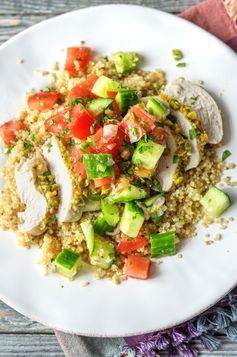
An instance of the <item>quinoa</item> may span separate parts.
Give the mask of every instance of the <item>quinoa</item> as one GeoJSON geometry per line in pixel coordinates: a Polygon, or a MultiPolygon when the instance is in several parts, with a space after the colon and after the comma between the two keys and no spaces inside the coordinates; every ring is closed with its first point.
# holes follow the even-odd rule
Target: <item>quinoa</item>
{"type": "MultiPolygon", "coordinates": [[[[41,249],[41,255],[38,262],[48,267],[63,248],[69,248],[81,253],[84,261],[88,261],[88,253],[83,233],[80,224],[86,218],[95,217],[97,213],[84,213],[80,221],[67,223],[59,223],[53,226],[49,230],[37,237],[29,234],[22,234],[17,231],[18,221],[17,213],[25,209],[18,196],[14,176],[15,166],[20,163],[23,157],[29,158],[34,150],[41,147],[50,136],[44,125],[45,120],[51,117],[56,109],[42,112],[33,111],[28,108],[22,108],[17,117],[34,133],[35,139],[30,150],[26,150],[22,143],[29,137],[29,132],[25,130],[18,132],[19,140],[9,154],[7,162],[3,172],[6,182],[5,188],[0,194],[0,229],[17,232],[17,241],[22,247],[29,248],[36,243],[41,249]]],[[[149,223],[147,227],[150,231],[161,232],[173,230],[179,239],[189,238],[195,235],[196,228],[195,224],[202,219],[204,225],[210,224],[210,219],[204,216],[201,209],[200,200],[201,195],[211,186],[220,181],[224,166],[216,155],[214,146],[206,145],[204,149],[202,160],[197,168],[185,172],[181,183],[165,195],[166,212],[164,220],[157,225],[149,223]]],[[[166,82],[164,73],[160,70],[152,71],[137,70],[125,76],[117,74],[112,62],[103,57],[100,57],[90,62],[85,72],[75,76],[66,71],[51,74],[50,79],[55,89],[67,98],[70,90],[85,79],[88,74],[104,75],[116,80],[131,89],[141,90],[142,96],[157,95],[156,84],[162,85],[166,82]]],[[[122,254],[117,261],[108,271],[94,267],[96,280],[107,277],[117,284],[126,279],[123,268],[125,258],[122,254]]],[[[136,254],[149,255],[149,248],[142,248],[136,254]]],[[[224,181],[230,185],[234,185],[228,177],[224,181]]],[[[42,75],[49,74],[44,71],[37,71],[42,75]]],[[[106,194],[107,187],[104,192],[99,189],[99,193],[106,194]]],[[[229,169],[234,166],[229,164],[229,169]]],[[[58,67],[53,69],[57,71],[58,67]]],[[[116,235],[114,239],[116,243],[116,235]]]]}

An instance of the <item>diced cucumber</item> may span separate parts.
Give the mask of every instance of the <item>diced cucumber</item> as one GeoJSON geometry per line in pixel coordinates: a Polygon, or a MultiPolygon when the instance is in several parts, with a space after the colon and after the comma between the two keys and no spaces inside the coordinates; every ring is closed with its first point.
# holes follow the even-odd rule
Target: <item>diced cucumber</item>
{"type": "Polygon", "coordinates": [[[133,238],[137,237],[138,234],[143,224],[145,219],[143,210],[134,202],[126,202],[124,210],[121,219],[120,224],[120,228],[122,232],[128,236],[133,238]]]}
{"type": "Polygon", "coordinates": [[[83,157],[83,163],[84,161],[87,177],[88,179],[101,178],[109,176],[113,176],[114,172],[113,167],[114,162],[111,154],[84,154],[83,157]]]}
{"type": "Polygon", "coordinates": [[[156,116],[158,119],[162,119],[166,117],[169,113],[170,112],[168,106],[166,106],[163,102],[156,98],[152,97],[150,99],[149,97],[146,107],[147,111],[151,114],[156,116]]]}
{"type": "Polygon", "coordinates": [[[136,165],[144,167],[146,169],[150,170],[154,169],[157,163],[165,149],[165,145],[161,145],[149,140],[146,142],[142,140],[140,140],[137,145],[132,157],[132,163],[136,165]]]}
{"type": "Polygon", "coordinates": [[[145,200],[145,205],[148,207],[152,206],[158,198],[162,197],[162,196],[161,194],[157,194],[157,195],[150,197],[145,200]]]}
{"type": "Polygon", "coordinates": [[[104,218],[108,224],[110,226],[115,227],[119,221],[120,219],[119,211],[118,207],[114,204],[110,204],[109,202],[105,200],[101,200],[101,205],[102,211],[104,218]]]}
{"type": "Polygon", "coordinates": [[[87,220],[81,223],[81,227],[86,240],[87,247],[89,251],[90,256],[91,255],[94,249],[95,240],[95,236],[93,227],[92,223],[90,219],[87,220]]]}
{"type": "Polygon", "coordinates": [[[59,274],[63,275],[69,279],[69,280],[73,280],[73,279],[76,275],[77,274],[81,264],[81,257],[80,253],[78,253],[66,248],[64,248],[62,252],[56,257],[55,262],[56,270],[59,274]]]}
{"type": "Polygon", "coordinates": [[[151,245],[151,255],[152,257],[156,257],[176,254],[175,232],[171,231],[170,232],[158,233],[160,234],[155,233],[150,235],[151,245]]]}
{"type": "Polygon", "coordinates": [[[204,209],[208,215],[214,218],[216,218],[220,216],[231,204],[231,202],[230,198],[226,193],[214,186],[210,188],[209,189],[200,201],[200,202],[204,208],[204,209]]]}
{"type": "Polygon", "coordinates": [[[107,98],[97,98],[88,102],[86,106],[91,113],[95,116],[97,116],[103,113],[107,107],[108,108],[113,102],[113,99],[107,98]]]}
{"type": "Polygon", "coordinates": [[[95,247],[93,253],[90,258],[90,262],[91,264],[102,268],[106,270],[110,268],[115,261],[116,259],[114,245],[111,243],[107,241],[103,240],[99,238],[95,238],[95,247]]]}
{"type": "Polygon", "coordinates": [[[103,236],[105,233],[110,231],[113,230],[113,226],[112,228],[107,222],[103,214],[102,214],[98,216],[94,225],[94,230],[96,234],[103,236]]]}
{"type": "Polygon", "coordinates": [[[115,67],[116,70],[118,74],[123,74],[131,71],[135,69],[139,61],[139,59],[136,53],[134,52],[119,52],[112,55],[112,60],[114,61],[115,67]]]}
{"type": "Polygon", "coordinates": [[[91,91],[94,95],[95,94],[100,97],[104,98],[108,98],[108,92],[118,92],[122,87],[120,83],[109,78],[105,76],[100,76],[95,83],[91,91]]]}
{"type": "Polygon", "coordinates": [[[142,199],[146,197],[147,195],[146,191],[136,186],[130,184],[129,186],[118,192],[116,192],[116,190],[111,193],[108,197],[109,202],[117,203],[128,202],[130,201],[142,199]]]}
{"type": "Polygon", "coordinates": [[[120,110],[122,113],[126,113],[129,109],[132,106],[138,103],[139,101],[138,95],[138,91],[136,90],[122,90],[118,92],[115,98],[120,110]]]}

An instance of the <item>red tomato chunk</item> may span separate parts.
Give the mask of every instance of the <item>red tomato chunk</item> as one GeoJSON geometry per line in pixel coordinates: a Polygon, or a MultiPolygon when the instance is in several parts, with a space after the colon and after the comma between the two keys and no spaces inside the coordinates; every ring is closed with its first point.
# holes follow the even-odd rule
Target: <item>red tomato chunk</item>
{"type": "Polygon", "coordinates": [[[67,48],[67,53],[65,65],[65,70],[74,73],[83,71],[87,65],[89,61],[91,53],[91,49],[89,47],[85,47],[81,46],[82,47],[71,47],[67,48]]]}
{"type": "Polygon", "coordinates": [[[133,255],[129,255],[126,261],[125,268],[125,273],[127,276],[139,279],[147,279],[149,275],[150,263],[150,261],[148,257],[145,257],[133,255]]]}
{"type": "Polygon", "coordinates": [[[7,122],[0,126],[0,135],[5,145],[9,145],[14,144],[14,143],[16,139],[16,132],[20,130],[25,130],[26,128],[22,121],[20,120],[13,120],[8,122],[7,122]]]}
{"type": "Polygon", "coordinates": [[[71,90],[69,94],[69,100],[73,100],[77,98],[81,98],[83,101],[83,103],[85,103],[92,98],[97,98],[97,96],[91,92],[91,90],[94,84],[98,78],[99,77],[93,74],[89,74],[86,80],[78,84],[74,87],[71,90]]]}
{"type": "Polygon", "coordinates": [[[118,244],[117,248],[117,252],[126,252],[128,253],[139,249],[147,245],[148,243],[148,241],[144,236],[140,235],[133,239],[123,234],[122,233],[120,242],[118,244]]]}
{"type": "Polygon", "coordinates": [[[62,97],[61,93],[55,92],[40,92],[28,97],[28,105],[31,110],[45,111],[50,109],[57,103],[59,99],[62,99],[62,97]]]}

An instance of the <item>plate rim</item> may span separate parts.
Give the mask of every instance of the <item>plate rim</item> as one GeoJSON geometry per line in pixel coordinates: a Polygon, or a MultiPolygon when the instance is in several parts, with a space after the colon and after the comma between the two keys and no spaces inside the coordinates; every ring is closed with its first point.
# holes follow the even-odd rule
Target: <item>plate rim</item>
{"type": "MultiPolygon", "coordinates": [[[[25,29],[12,37],[5,42],[0,46],[0,54],[3,49],[12,43],[30,32],[34,29],[43,26],[48,23],[53,22],[61,18],[62,17],[66,17],[76,13],[86,12],[91,9],[102,8],[100,7],[110,8],[114,8],[118,7],[123,8],[139,8],[145,11],[158,12],[163,16],[175,18],[179,21],[188,23],[190,27],[196,27],[200,31],[204,33],[222,46],[224,46],[231,56],[236,57],[235,51],[224,42],[206,30],[191,22],[179,16],[151,7],[132,4],[99,4],[101,5],[90,6],[80,9],[73,10],[62,14],[57,15],[41,21],[25,29]]],[[[19,307],[18,305],[9,301],[7,297],[3,296],[0,291],[0,299],[9,306],[24,316],[40,323],[55,330],[67,333],[84,336],[93,337],[120,337],[133,336],[145,334],[155,332],[154,329],[142,331],[134,333],[114,334],[109,333],[103,334],[86,333],[76,332],[71,330],[59,328],[53,324],[46,322],[42,319],[36,315],[29,313],[25,313],[24,308],[19,307]]],[[[237,277],[236,282],[226,291],[221,293],[212,303],[204,307],[190,316],[188,319],[177,321],[172,324],[156,330],[155,331],[160,331],[170,329],[170,328],[184,324],[184,323],[193,319],[200,314],[212,307],[233,289],[237,284],[237,277]]]]}

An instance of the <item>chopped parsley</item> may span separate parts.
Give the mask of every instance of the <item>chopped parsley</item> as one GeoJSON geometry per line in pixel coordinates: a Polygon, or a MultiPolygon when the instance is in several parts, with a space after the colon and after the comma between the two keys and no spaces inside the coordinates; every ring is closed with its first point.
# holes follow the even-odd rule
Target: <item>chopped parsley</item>
{"type": "Polygon", "coordinates": [[[90,133],[93,134],[95,129],[95,127],[97,123],[95,120],[94,122],[90,127],[90,133]]]}
{"type": "Polygon", "coordinates": [[[90,144],[90,142],[89,141],[85,141],[81,143],[80,148],[82,151],[86,151],[90,144]]]}
{"type": "Polygon", "coordinates": [[[173,164],[177,163],[178,157],[179,156],[175,155],[174,154],[172,162],[173,164]]]}
{"type": "Polygon", "coordinates": [[[225,161],[228,157],[232,155],[232,154],[229,150],[225,150],[222,154],[222,161],[225,161]]]}
{"type": "Polygon", "coordinates": [[[93,201],[99,201],[101,197],[100,196],[100,195],[95,194],[91,194],[91,196],[90,194],[88,198],[93,201]]]}
{"type": "Polygon", "coordinates": [[[75,146],[75,139],[71,138],[69,142],[69,145],[71,148],[75,146]]]}
{"type": "Polygon", "coordinates": [[[129,131],[132,136],[137,136],[138,132],[137,134],[137,128],[135,127],[131,128],[130,127],[129,131]]]}
{"type": "Polygon", "coordinates": [[[154,177],[152,184],[153,184],[152,187],[153,190],[158,191],[162,194],[163,194],[163,190],[159,180],[155,178],[154,177]]]}
{"type": "Polygon", "coordinates": [[[195,104],[197,101],[199,97],[199,95],[195,96],[193,96],[189,99],[191,99],[191,105],[195,105],[195,104]]]}
{"type": "Polygon", "coordinates": [[[41,91],[42,92],[47,92],[45,93],[49,92],[52,92],[56,90],[52,87],[48,86],[44,87],[41,91]]]}
{"type": "Polygon", "coordinates": [[[161,88],[162,86],[162,84],[158,83],[154,85],[154,86],[158,92],[161,88]]]}
{"type": "Polygon", "coordinates": [[[47,149],[50,154],[52,146],[52,145],[53,144],[49,143],[45,146],[47,146],[47,149]]]}
{"type": "Polygon", "coordinates": [[[144,142],[147,143],[148,141],[148,136],[146,132],[143,136],[144,142]]]}
{"type": "Polygon", "coordinates": [[[70,111],[69,111],[65,114],[66,122],[66,123],[70,123],[71,122],[70,111]]]}
{"type": "Polygon", "coordinates": [[[51,119],[51,120],[48,121],[48,126],[52,126],[52,125],[56,124],[56,121],[51,119]]]}
{"type": "Polygon", "coordinates": [[[176,67],[185,67],[188,65],[184,62],[181,62],[177,64],[176,67]]]}
{"type": "Polygon", "coordinates": [[[70,128],[67,128],[63,130],[58,133],[58,136],[62,138],[66,136],[65,135],[71,134],[69,133],[71,132],[70,128]]]}
{"type": "Polygon", "coordinates": [[[50,172],[49,171],[45,171],[44,173],[43,171],[43,176],[46,176],[44,177],[49,176],[50,176],[50,172]]]}
{"type": "Polygon", "coordinates": [[[197,131],[194,127],[193,129],[190,129],[189,132],[189,138],[192,140],[197,137],[197,131]]]}
{"type": "Polygon", "coordinates": [[[173,49],[172,52],[173,57],[175,61],[179,61],[184,58],[182,51],[178,49],[173,49]]]}
{"type": "Polygon", "coordinates": [[[36,136],[35,133],[32,132],[28,135],[27,140],[29,140],[33,142],[36,140],[36,136]]]}
{"type": "Polygon", "coordinates": [[[26,140],[24,142],[23,140],[23,145],[26,150],[31,150],[33,147],[33,145],[26,140]]]}
{"type": "Polygon", "coordinates": [[[69,101],[69,105],[74,106],[80,103],[81,104],[85,103],[84,102],[83,98],[79,97],[77,98],[76,98],[72,100],[69,101]]]}

